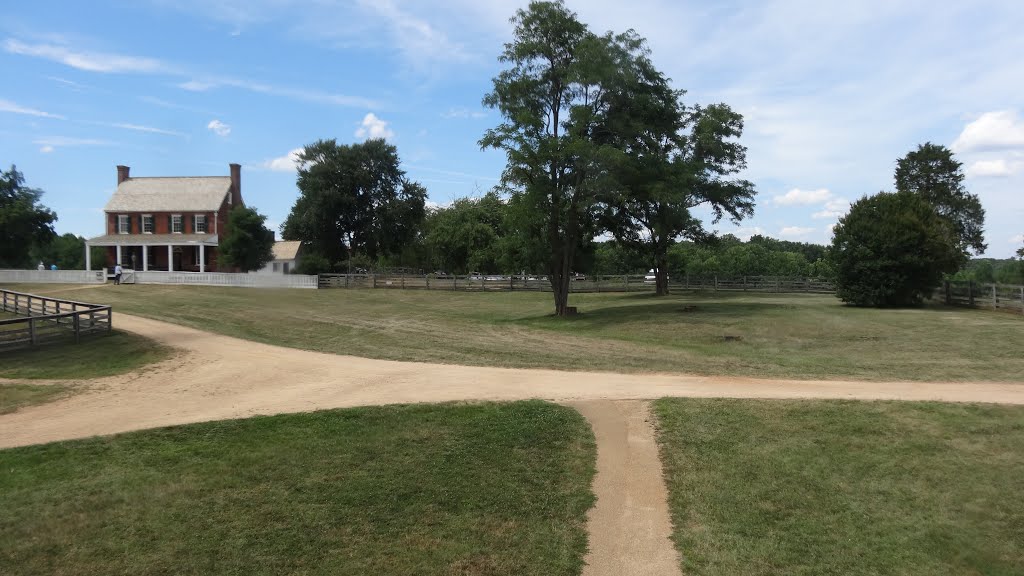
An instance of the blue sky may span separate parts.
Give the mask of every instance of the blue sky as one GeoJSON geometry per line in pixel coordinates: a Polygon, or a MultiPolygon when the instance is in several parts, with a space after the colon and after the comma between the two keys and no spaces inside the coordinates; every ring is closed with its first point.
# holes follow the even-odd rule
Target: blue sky
{"type": "MultiPolygon", "coordinates": [[[[92,0],[88,2],[24,2],[8,8],[0,28],[0,164],[16,164],[30,185],[45,190],[44,202],[58,213],[57,231],[92,236],[103,232],[101,210],[116,185],[116,164],[130,165],[133,176],[227,175],[230,161],[243,164],[243,197],[278,227],[298,195],[290,152],[323,137],[351,143],[382,135],[397,146],[408,174],[428,187],[431,201],[442,205],[457,197],[481,194],[496,183],[504,164],[500,152],[480,150],[477,141],[500,118],[479,104],[500,66],[496,58],[512,34],[508,19],[525,1],[308,0],[92,0]]],[[[968,172],[968,188],[980,196],[986,209],[987,256],[1008,257],[1024,242],[1024,3],[1017,1],[935,2],[830,2],[791,0],[701,2],[589,0],[567,2],[594,31],[635,29],[649,40],[655,61],[693,103],[726,102],[746,116],[747,172],[759,190],[756,216],[738,227],[721,222],[717,229],[746,237],[755,232],[795,240],[828,242],[831,227],[853,199],[891,188],[895,160],[926,140],[952,147],[968,172]]]]}

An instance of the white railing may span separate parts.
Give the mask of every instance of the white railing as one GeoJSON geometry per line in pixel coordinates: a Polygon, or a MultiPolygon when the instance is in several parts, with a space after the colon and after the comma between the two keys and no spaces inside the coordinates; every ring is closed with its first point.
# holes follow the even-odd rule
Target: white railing
{"type": "Polygon", "coordinates": [[[0,283],[56,283],[79,284],[102,284],[106,282],[105,270],[84,271],[78,270],[0,270],[0,283]]]}
{"type": "Polygon", "coordinates": [[[318,288],[318,276],[310,276],[289,274],[274,275],[234,273],[194,272],[134,271],[134,282],[138,284],[163,284],[188,285],[276,288],[303,288],[314,289],[318,288]]]}

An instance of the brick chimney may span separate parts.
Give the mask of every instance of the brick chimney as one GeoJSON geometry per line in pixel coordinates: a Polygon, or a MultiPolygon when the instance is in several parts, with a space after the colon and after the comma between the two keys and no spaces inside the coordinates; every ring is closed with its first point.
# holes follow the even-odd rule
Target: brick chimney
{"type": "Polygon", "coordinates": [[[130,167],[122,165],[117,165],[117,184],[119,185],[123,182],[129,179],[129,175],[130,167]]]}
{"type": "Polygon", "coordinates": [[[241,168],[240,164],[234,163],[229,164],[231,183],[232,205],[238,206],[239,205],[244,205],[242,200],[241,191],[240,172],[241,168]]]}

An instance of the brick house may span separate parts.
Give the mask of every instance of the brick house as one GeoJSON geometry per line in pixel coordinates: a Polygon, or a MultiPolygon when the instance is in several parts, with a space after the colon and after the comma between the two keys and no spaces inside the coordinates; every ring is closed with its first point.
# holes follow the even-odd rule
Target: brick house
{"type": "Polygon", "coordinates": [[[227,232],[228,213],[234,206],[244,205],[240,190],[240,164],[229,164],[230,176],[196,177],[129,177],[129,166],[117,166],[117,189],[104,208],[107,234],[86,240],[86,268],[91,270],[89,246],[107,246],[106,267],[112,267],[119,262],[123,267],[146,271],[154,270],[206,272],[233,271],[217,267],[219,237],[227,232]]]}

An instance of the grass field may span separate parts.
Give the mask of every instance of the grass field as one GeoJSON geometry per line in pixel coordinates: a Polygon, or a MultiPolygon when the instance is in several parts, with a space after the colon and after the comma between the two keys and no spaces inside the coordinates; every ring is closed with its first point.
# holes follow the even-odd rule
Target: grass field
{"type": "Polygon", "coordinates": [[[1024,575],[1024,407],[975,406],[946,404],[668,399],[656,402],[662,456],[675,528],[675,540],[683,557],[683,574],[726,575],[791,574],[1024,575]]]}
{"type": "Polygon", "coordinates": [[[198,424],[92,439],[0,451],[0,567],[5,575],[36,574],[496,574],[579,575],[586,546],[585,515],[593,500],[590,488],[595,456],[592,433],[583,418],[572,409],[539,402],[503,404],[419,406],[352,409],[198,424]]]}
{"type": "MultiPolygon", "coordinates": [[[[553,319],[550,295],[538,293],[466,293],[387,290],[291,290],[141,285],[78,290],[75,297],[114,305],[117,311],[164,319],[241,338],[311,350],[376,358],[475,365],[641,372],[666,372],[777,378],[954,381],[977,380],[1020,381],[1024,372],[1024,317],[986,311],[946,308],[881,310],[846,307],[832,296],[706,293],[675,295],[660,299],[649,295],[583,294],[571,296],[583,314],[570,320],[553,319]],[[726,335],[741,336],[741,341],[723,341],[726,335]]],[[[54,287],[37,286],[34,290],[43,294],[54,287]]]]}
{"type": "Polygon", "coordinates": [[[15,383],[0,383],[0,415],[13,412],[22,407],[49,402],[66,395],[69,391],[68,387],[60,385],[46,385],[15,383]]]}
{"type": "Polygon", "coordinates": [[[173,354],[173,350],[149,339],[130,333],[114,330],[111,334],[83,338],[80,343],[64,342],[33,348],[26,348],[0,352],[0,378],[15,379],[83,379],[111,376],[126,373],[168,358],[173,354]]]}

